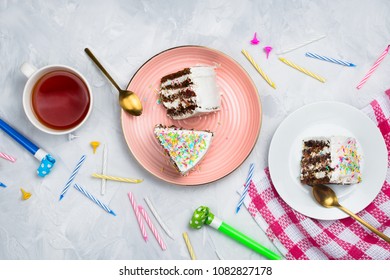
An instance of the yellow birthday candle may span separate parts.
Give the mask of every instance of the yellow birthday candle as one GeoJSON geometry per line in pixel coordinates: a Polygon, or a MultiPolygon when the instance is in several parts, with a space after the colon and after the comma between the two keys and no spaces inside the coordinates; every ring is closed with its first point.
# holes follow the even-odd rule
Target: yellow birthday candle
{"type": "Polygon", "coordinates": [[[92,177],[97,178],[109,180],[124,182],[131,183],[140,183],[144,180],[142,179],[124,178],[125,177],[109,176],[109,175],[93,173],[92,176],[92,177]]]}
{"type": "Polygon", "coordinates": [[[32,194],[26,191],[22,188],[21,187],[22,196],[22,200],[26,200],[30,198],[32,194]]]}
{"type": "Polygon", "coordinates": [[[246,50],[242,50],[242,53],[248,60],[257,71],[263,78],[272,88],[276,89],[275,83],[269,78],[259,66],[249,54],[246,50]]]}
{"type": "Polygon", "coordinates": [[[301,67],[294,63],[284,58],[280,57],[279,56],[279,60],[286,64],[287,65],[309,76],[313,78],[318,80],[319,81],[324,83],[325,81],[326,80],[322,77],[302,67],[301,67]]]}
{"type": "Polygon", "coordinates": [[[189,239],[188,233],[186,232],[185,232],[182,234],[186,245],[189,253],[190,255],[191,260],[196,260],[196,257],[191,243],[189,239]]]}

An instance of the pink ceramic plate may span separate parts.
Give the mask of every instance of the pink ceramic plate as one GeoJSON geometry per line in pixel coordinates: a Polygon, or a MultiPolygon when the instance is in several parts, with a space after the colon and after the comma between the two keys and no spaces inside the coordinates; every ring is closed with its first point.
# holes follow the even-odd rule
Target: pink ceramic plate
{"type": "Polygon", "coordinates": [[[227,175],[236,169],[248,156],[256,143],[261,126],[262,114],[260,100],[255,85],[244,69],[235,61],[228,56],[218,51],[209,48],[197,46],[183,46],[164,51],[151,58],[138,70],[130,82],[128,88],[138,94],[143,104],[143,114],[137,117],[131,116],[122,110],[122,126],[125,138],[130,149],[135,158],[144,168],[157,177],[165,181],[180,185],[196,185],[210,183],[227,175]],[[199,117],[190,118],[185,120],[175,121],[167,117],[165,108],[158,101],[158,92],[161,77],[168,74],[195,65],[204,65],[217,66],[217,82],[222,94],[221,108],[219,112],[199,117]],[[154,136],[153,131],[154,126],[160,123],[166,125],[174,125],[180,127],[202,130],[209,130],[214,132],[214,138],[211,146],[206,156],[198,166],[186,176],[181,176],[172,166],[154,136]]]}

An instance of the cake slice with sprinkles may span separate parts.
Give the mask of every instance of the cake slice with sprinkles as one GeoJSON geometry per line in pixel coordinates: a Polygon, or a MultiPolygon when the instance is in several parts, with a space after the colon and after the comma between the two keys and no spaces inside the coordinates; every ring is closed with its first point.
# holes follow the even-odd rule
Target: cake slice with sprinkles
{"type": "Polygon", "coordinates": [[[330,137],[321,137],[306,139],[303,140],[302,156],[301,161],[301,168],[300,179],[301,183],[310,185],[319,184],[340,184],[344,185],[355,184],[361,182],[361,163],[362,157],[358,150],[358,145],[356,139],[352,137],[338,136],[334,136],[330,137]]]}
{"type": "Polygon", "coordinates": [[[210,147],[213,136],[212,132],[204,130],[198,130],[179,128],[175,126],[166,126],[161,124],[157,124],[154,129],[154,134],[160,144],[168,156],[173,165],[181,175],[185,175],[197,165],[205,156],[210,147]]]}

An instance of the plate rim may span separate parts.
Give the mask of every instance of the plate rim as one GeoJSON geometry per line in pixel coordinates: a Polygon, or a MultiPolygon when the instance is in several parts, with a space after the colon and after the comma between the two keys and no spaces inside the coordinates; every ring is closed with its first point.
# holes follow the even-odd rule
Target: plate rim
{"type": "MultiPolygon", "coordinates": [[[[350,216],[341,211],[337,217],[326,217],[313,215],[301,212],[302,208],[298,210],[296,206],[291,205],[291,201],[283,197],[280,193],[274,179],[272,179],[272,175],[271,160],[272,153],[275,148],[275,144],[274,139],[280,132],[283,123],[284,123],[289,119],[303,110],[307,108],[313,106],[324,105],[333,106],[331,105],[343,106],[347,107],[353,110],[361,116],[365,118],[371,122],[375,127],[375,123],[363,112],[354,106],[344,102],[336,101],[316,101],[311,103],[304,105],[290,113],[278,126],[274,133],[273,137],[272,137],[268,154],[268,162],[270,177],[276,191],[282,200],[290,207],[301,214],[305,216],[319,220],[337,220],[349,217],[350,216]]],[[[383,181],[381,186],[379,186],[375,194],[370,202],[357,212],[364,210],[378,195],[382,188],[383,183],[386,182],[387,166],[382,168],[384,169],[383,176],[383,181]]],[[[387,147],[384,139],[382,135],[381,134],[382,143],[387,152],[387,147]]],[[[323,208],[324,210],[327,208],[323,208]]],[[[357,213],[353,211],[355,214],[357,213]]],[[[320,205],[317,206],[321,207],[320,205]]]]}
{"type": "Polygon", "coordinates": [[[138,158],[134,153],[129,144],[127,139],[124,134],[124,125],[123,120],[126,113],[122,108],[120,117],[122,132],[125,140],[127,148],[129,149],[131,154],[136,160],[139,165],[150,174],[159,179],[165,182],[179,186],[187,187],[198,186],[206,185],[217,181],[222,179],[226,177],[232,173],[243,164],[244,161],[250,156],[254,149],[259,139],[263,120],[263,111],[261,99],[257,88],[253,80],[249,74],[239,62],[230,56],[219,50],[205,46],[188,44],[189,45],[182,45],[169,48],[163,50],[159,52],[152,56],[143,63],[137,70],[133,75],[126,87],[129,90],[131,83],[142,68],[152,60],[157,57],[165,53],[176,49],[189,48],[197,48],[202,49],[216,53],[227,58],[236,64],[240,69],[247,77],[251,84],[253,89],[255,90],[257,102],[259,106],[260,121],[259,121],[257,129],[256,137],[253,145],[241,162],[224,175],[219,177],[212,180],[208,180],[204,182],[195,183],[179,182],[172,180],[167,179],[154,173],[143,165],[138,158]]]}

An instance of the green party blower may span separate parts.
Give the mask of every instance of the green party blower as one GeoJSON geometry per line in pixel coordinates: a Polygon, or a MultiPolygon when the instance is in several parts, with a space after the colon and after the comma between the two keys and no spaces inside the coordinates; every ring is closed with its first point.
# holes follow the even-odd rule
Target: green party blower
{"type": "Polygon", "coordinates": [[[261,245],[255,241],[232,227],[219,219],[220,218],[215,217],[213,213],[211,213],[209,208],[205,206],[199,206],[195,211],[192,217],[190,222],[190,226],[195,229],[199,229],[205,224],[206,224],[214,228],[232,238],[267,258],[273,260],[280,260],[281,257],[267,248],[261,245]]]}

